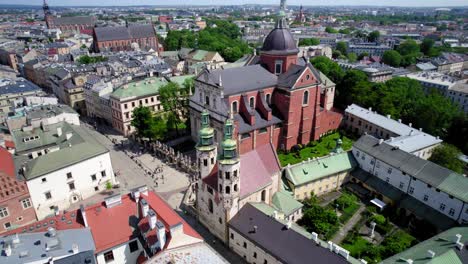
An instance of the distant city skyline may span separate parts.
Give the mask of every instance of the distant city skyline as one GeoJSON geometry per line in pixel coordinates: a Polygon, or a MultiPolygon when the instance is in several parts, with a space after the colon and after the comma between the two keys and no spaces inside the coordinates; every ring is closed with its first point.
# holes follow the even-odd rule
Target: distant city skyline
{"type": "MultiPolygon", "coordinates": [[[[279,4],[280,0],[199,0],[195,1],[185,0],[173,0],[165,2],[160,1],[148,0],[102,0],[98,1],[92,0],[67,0],[63,1],[59,0],[49,0],[48,3],[51,6],[120,6],[143,5],[228,5],[259,4],[279,4]]],[[[344,6],[391,6],[414,7],[428,7],[435,6],[439,7],[460,6],[468,6],[468,2],[465,0],[415,0],[411,1],[403,0],[383,0],[379,1],[371,0],[337,0],[325,3],[323,1],[313,0],[291,0],[286,2],[289,5],[320,6],[344,6]]],[[[0,4],[19,5],[42,5],[42,0],[17,0],[13,2],[9,0],[0,0],[0,4]]]]}

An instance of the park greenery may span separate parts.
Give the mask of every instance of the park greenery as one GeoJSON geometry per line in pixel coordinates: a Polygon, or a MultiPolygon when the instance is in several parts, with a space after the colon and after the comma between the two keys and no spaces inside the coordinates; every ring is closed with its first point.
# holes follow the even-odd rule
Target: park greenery
{"type": "Polygon", "coordinates": [[[302,161],[310,158],[326,156],[336,147],[336,143],[337,139],[341,138],[343,143],[342,142],[342,147],[345,151],[351,149],[353,142],[350,138],[340,134],[339,131],[331,134],[324,136],[318,140],[309,142],[307,145],[298,145],[296,146],[288,152],[278,151],[278,157],[282,167],[286,166],[289,164],[296,164],[302,161]]]}
{"type": "Polygon", "coordinates": [[[340,197],[333,201],[333,204],[337,209],[341,211],[341,216],[340,214],[339,219],[340,223],[345,224],[356,212],[359,208],[358,198],[353,194],[346,192],[344,192],[340,197]]]}
{"type": "Polygon", "coordinates": [[[193,89],[193,79],[186,79],[182,86],[175,82],[171,82],[163,86],[159,90],[159,99],[164,110],[163,112],[153,113],[150,108],[143,106],[138,107],[133,110],[133,117],[131,124],[136,130],[138,136],[158,140],[166,140],[172,131],[178,136],[180,132],[180,129],[187,129],[186,122],[188,119],[188,111],[187,107],[190,88],[193,89]]]}
{"type": "Polygon", "coordinates": [[[108,60],[108,58],[101,56],[92,56],[84,55],[78,58],[80,59],[77,60],[79,64],[91,64],[100,62],[104,62],[108,60]]]}
{"type": "Polygon", "coordinates": [[[165,50],[170,51],[178,50],[181,48],[189,48],[206,50],[219,52],[224,59],[229,62],[234,62],[244,55],[252,52],[248,44],[241,40],[241,32],[237,25],[229,21],[223,20],[207,20],[208,26],[204,29],[197,32],[186,30],[177,31],[173,30],[169,31],[164,43],[165,50]]]}
{"type": "Polygon", "coordinates": [[[304,39],[300,39],[299,44],[299,46],[311,46],[318,45],[320,44],[320,40],[316,38],[302,38],[304,39]]]}
{"type": "Polygon", "coordinates": [[[445,144],[445,143],[435,148],[429,160],[437,164],[459,173],[463,173],[464,163],[458,158],[461,154],[460,150],[454,146],[449,144],[445,144]]]}
{"type": "MultiPolygon", "coordinates": [[[[336,83],[335,104],[338,108],[344,109],[349,105],[354,103],[365,108],[373,107],[372,109],[383,115],[390,115],[395,119],[401,119],[405,124],[412,123],[413,127],[420,128],[432,135],[438,136],[459,148],[464,152],[468,154],[468,116],[462,112],[459,108],[448,99],[436,91],[425,92],[418,81],[404,77],[396,77],[384,83],[373,83],[369,82],[365,73],[357,70],[351,70],[345,71],[341,69],[337,63],[323,56],[319,56],[311,59],[311,63],[336,83]]],[[[405,48],[406,52],[416,52],[415,48],[405,48]]]]}
{"type": "Polygon", "coordinates": [[[331,208],[327,207],[323,207],[318,204],[318,198],[312,193],[311,197],[304,201],[304,212],[302,218],[298,222],[298,224],[305,228],[309,232],[315,232],[326,240],[328,240],[332,238],[334,234],[338,231],[339,227],[339,219],[335,211],[331,208]]]}

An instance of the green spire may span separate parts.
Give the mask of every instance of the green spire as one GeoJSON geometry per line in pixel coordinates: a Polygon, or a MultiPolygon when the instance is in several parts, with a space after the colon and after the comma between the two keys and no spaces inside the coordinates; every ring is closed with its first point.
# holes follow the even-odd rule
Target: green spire
{"type": "Polygon", "coordinates": [[[222,144],[222,159],[230,159],[237,158],[237,144],[235,139],[233,139],[233,124],[232,120],[228,119],[225,124],[224,127],[224,138],[222,144]]]}
{"type": "Polygon", "coordinates": [[[199,131],[199,138],[198,147],[209,146],[213,146],[214,144],[214,130],[211,126],[210,128],[209,114],[207,110],[206,109],[202,111],[201,116],[201,128],[199,131]]]}

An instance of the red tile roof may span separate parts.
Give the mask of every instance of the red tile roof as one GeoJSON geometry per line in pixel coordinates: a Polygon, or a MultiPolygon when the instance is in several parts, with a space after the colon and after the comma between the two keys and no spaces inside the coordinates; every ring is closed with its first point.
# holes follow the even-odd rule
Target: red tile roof
{"type": "MultiPolygon", "coordinates": [[[[87,222],[92,234],[96,248],[96,253],[98,253],[127,242],[135,237],[134,229],[130,224],[134,220],[138,226],[144,228],[145,223],[147,226],[147,218],[140,219],[138,223],[136,202],[129,193],[121,197],[121,204],[115,205],[109,208],[102,202],[85,208],[87,222]]],[[[53,227],[58,230],[84,228],[84,222],[80,210],[72,210],[72,211],[39,221],[32,224],[4,233],[7,235],[22,232],[46,232],[48,227],[53,227]]],[[[181,223],[183,224],[183,231],[186,235],[201,239],[203,238],[187,223],[161,198],[153,192],[149,191],[147,195],[141,194],[140,198],[147,200],[149,207],[155,211],[158,219],[166,225],[166,232],[169,232],[171,226],[181,223]]],[[[170,237],[167,238],[166,245],[170,244],[170,237]]]]}
{"type": "Polygon", "coordinates": [[[272,180],[271,178],[273,174],[280,171],[280,165],[276,153],[272,144],[270,143],[258,147],[251,151],[240,156],[241,162],[240,185],[240,196],[244,197],[270,184],[272,180]]]}
{"type": "Polygon", "coordinates": [[[15,146],[14,142],[9,140],[5,140],[5,146],[7,149],[14,148],[15,148],[15,146]]]}
{"type": "Polygon", "coordinates": [[[2,147],[0,147],[0,171],[2,171],[8,175],[14,177],[16,177],[15,168],[12,154],[2,147]]]}

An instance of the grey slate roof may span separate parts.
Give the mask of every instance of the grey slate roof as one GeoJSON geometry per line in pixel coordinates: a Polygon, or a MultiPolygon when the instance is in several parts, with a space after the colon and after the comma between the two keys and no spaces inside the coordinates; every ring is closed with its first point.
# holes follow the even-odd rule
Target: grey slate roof
{"type": "Polygon", "coordinates": [[[379,139],[369,135],[364,135],[357,141],[355,143],[353,147],[358,149],[410,175],[436,188],[465,202],[468,202],[468,178],[467,178],[448,169],[431,162],[423,159],[399,149],[384,142],[379,145],[379,139]]]}
{"type": "Polygon", "coordinates": [[[229,221],[229,226],[237,232],[276,258],[282,263],[295,264],[310,263],[311,259],[315,263],[325,263],[329,264],[348,263],[346,259],[321,246],[317,246],[314,241],[291,229],[287,229],[284,224],[267,215],[248,203],[236,214],[234,218],[229,221]],[[257,231],[253,232],[254,226],[257,226],[257,231]]]}
{"type": "Polygon", "coordinates": [[[100,41],[124,40],[131,39],[143,38],[156,37],[155,32],[152,25],[131,25],[127,27],[123,26],[113,27],[98,27],[94,29],[96,36],[97,40],[100,41]]]}
{"type": "Polygon", "coordinates": [[[299,65],[295,64],[290,66],[287,72],[284,73],[278,76],[278,86],[283,87],[290,88],[296,83],[298,79],[307,67],[310,68],[315,77],[318,81],[320,83],[321,81],[319,72],[309,63],[305,64],[307,65],[299,65]]]}
{"type": "Polygon", "coordinates": [[[50,237],[47,232],[29,233],[24,233],[18,234],[19,243],[15,244],[13,240],[17,235],[12,235],[0,238],[1,244],[8,243],[12,245],[12,255],[7,257],[3,254],[0,255],[0,263],[5,264],[30,263],[32,262],[45,263],[52,257],[63,257],[71,254],[72,247],[73,243],[77,245],[80,251],[89,251],[94,252],[95,246],[91,232],[89,228],[84,228],[80,229],[73,229],[56,231],[56,237],[50,237]],[[25,256],[19,256],[22,252],[25,256]],[[46,250],[47,245],[50,249],[46,250]]]}
{"type": "Polygon", "coordinates": [[[94,25],[95,23],[95,18],[90,16],[75,16],[73,17],[54,17],[53,19],[54,23],[56,26],[61,25],[76,25],[74,24],[81,25],[94,25]]]}
{"type": "Polygon", "coordinates": [[[94,256],[94,251],[89,250],[89,251],[80,252],[80,253],[63,258],[56,260],[54,260],[54,264],[95,264],[97,263],[94,256]]]}
{"type": "Polygon", "coordinates": [[[16,81],[7,85],[0,87],[0,95],[11,94],[26,93],[28,92],[39,91],[42,89],[30,81],[24,79],[20,79],[16,81]]]}
{"type": "Polygon", "coordinates": [[[277,76],[268,71],[260,65],[252,65],[249,66],[225,69],[222,69],[211,71],[206,70],[197,77],[197,81],[203,82],[215,86],[219,85],[220,76],[221,74],[222,86],[224,89],[224,95],[229,95],[238,94],[263,88],[276,86],[277,80],[277,76]]]}
{"type": "Polygon", "coordinates": [[[272,115],[272,119],[268,121],[268,120],[264,119],[259,112],[255,109],[254,111],[255,121],[254,126],[252,126],[245,121],[243,117],[239,114],[234,114],[234,119],[239,122],[239,128],[238,126],[239,132],[240,133],[246,133],[260,128],[264,128],[272,125],[277,124],[282,122],[282,120],[274,115],[272,115]]]}

